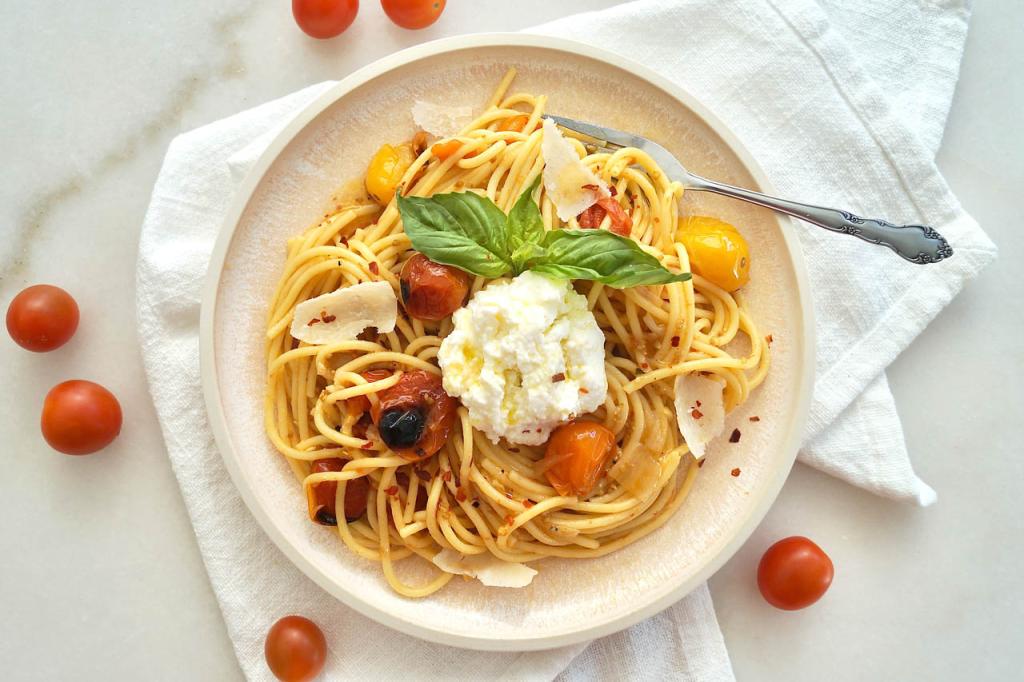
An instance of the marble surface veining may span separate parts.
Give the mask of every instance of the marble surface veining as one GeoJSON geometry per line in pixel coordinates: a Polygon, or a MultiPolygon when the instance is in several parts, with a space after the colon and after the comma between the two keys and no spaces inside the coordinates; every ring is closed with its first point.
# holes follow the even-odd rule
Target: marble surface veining
{"type": "MultiPolygon", "coordinates": [[[[0,654],[6,679],[241,679],[149,403],[135,335],[134,273],[139,228],[165,148],[174,135],[321,80],[336,78],[399,48],[441,36],[474,31],[513,30],[569,14],[614,5],[613,0],[522,0],[517,3],[451,2],[437,25],[416,33],[388,24],[377,2],[365,0],[355,25],[338,41],[314,42],[295,29],[287,2],[171,2],[5,3],[0,9],[0,301],[6,302],[27,283],[50,282],[73,290],[83,314],[76,337],[57,354],[25,354],[0,333],[0,445],[0,557],[0,654]],[[112,388],[126,409],[122,437],[103,455],[71,459],[48,450],[37,431],[39,408],[47,388],[71,377],[97,380],[112,388]]],[[[963,70],[938,163],[962,201],[1001,247],[1001,259],[963,292],[895,364],[890,373],[916,469],[940,494],[939,504],[926,511],[888,502],[798,465],[771,512],[748,543],[711,581],[719,616],[738,679],[1005,679],[1015,674],[1024,638],[1019,565],[1024,556],[1024,524],[1014,502],[1024,469],[1019,438],[1010,430],[1024,412],[1024,303],[1018,274],[1024,245],[1015,198],[1024,180],[1024,142],[1018,120],[1024,104],[1024,45],[1018,39],[1024,8],[1017,0],[977,0],[963,70]],[[757,559],[771,541],[788,534],[809,534],[829,550],[838,568],[835,587],[817,608],[794,614],[775,611],[759,600],[752,578],[757,559]]]]}

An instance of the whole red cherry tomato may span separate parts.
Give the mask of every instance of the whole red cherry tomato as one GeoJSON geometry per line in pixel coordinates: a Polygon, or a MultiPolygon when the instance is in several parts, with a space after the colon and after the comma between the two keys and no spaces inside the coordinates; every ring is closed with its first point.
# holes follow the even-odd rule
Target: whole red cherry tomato
{"type": "Polygon", "coordinates": [[[110,391],[95,383],[83,380],[71,380],[59,384],[49,391],[44,401],[41,419],[41,427],[44,438],[51,447],[63,453],[71,455],[83,455],[95,452],[109,445],[119,434],[122,423],[122,413],[118,401],[110,391]]]}
{"type": "Polygon", "coordinates": [[[439,17],[445,8],[446,0],[381,0],[382,7],[390,19],[398,26],[408,29],[422,29],[434,23],[439,17]]]}
{"type": "Polygon", "coordinates": [[[301,29],[308,35],[314,38],[323,39],[333,38],[346,30],[354,21],[358,11],[358,0],[292,0],[292,7],[294,18],[301,29]]]}
{"type": "Polygon", "coordinates": [[[781,540],[770,547],[763,556],[758,567],[757,578],[759,590],[765,599],[775,607],[786,610],[802,609],[816,602],[828,589],[833,579],[834,567],[828,555],[817,545],[806,537],[794,536],[781,540]]]}
{"type": "Polygon", "coordinates": [[[306,682],[315,678],[323,668],[327,652],[326,640],[320,628],[307,618],[296,615],[289,615],[278,620],[269,630],[265,643],[265,658],[272,673],[283,682],[306,682]]]}
{"type": "Polygon", "coordinates": [[[45,352],[53,350],[63,345],[75,334],[79,321],[79,309],[73,297],[61,288],[49,285],[35,285],[24,289],[12,301],[6,314],[6,325],[12,339],[25,349],[36,352],[45,352]]]}

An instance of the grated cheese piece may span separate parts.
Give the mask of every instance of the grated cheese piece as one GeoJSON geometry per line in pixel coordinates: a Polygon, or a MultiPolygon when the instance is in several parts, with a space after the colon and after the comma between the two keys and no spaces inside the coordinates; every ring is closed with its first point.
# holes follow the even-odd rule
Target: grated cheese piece
{"type": "Polygon", "coordinates": [[[374,327],[381,333],[387,333],[394,330],[397,314],[397,299],[390,284],[382,281],[361,283],[319,296],[300,303],[296,306],[291,326],[291,336],[310,344],[320,345],[354,340],[365,328],[374,327]]]}
{"type": "Polygon", "coordinates": [[[596,203],[600,199],[612,196],[607,185],[592,171],[584,165],[575,148],[562,134],[555,123],[545,117],[543,121],[543,135],[541,150],[545,165],[542,176],[545,188],[555,205],[558,217],[564,221],[568,221],[596,203]]]}
{"type": "Polygon", "coordinates": [[[723,385],[719,382],[697,374],[688,374],[677,377],[674,385],[676,414],[679,430],[694,456],[698,459],[704,458],[707,444],[721,433],[724,427],[723,385]]]}
{"type": "Polygon", "coordinates": [[[433,563],[442,570],[457,575],[464,575],[477,578],[482,584],[491,587],[504,587],[521,588],[530,584],[537,571],[523,564],[503,561],[489,554],[465,555],[450,549],[444,549],[433,558],[433,563]]]}
{"type": "Polygon", "coordinates": [[[438,137],[449,137],[457,134],[473,121],[473,115],[471,107],[467,106],[456,107],[440,105],[425,101],[417,100],[412,106],[412,114],[415,124],[425,131],[438,137]]]}

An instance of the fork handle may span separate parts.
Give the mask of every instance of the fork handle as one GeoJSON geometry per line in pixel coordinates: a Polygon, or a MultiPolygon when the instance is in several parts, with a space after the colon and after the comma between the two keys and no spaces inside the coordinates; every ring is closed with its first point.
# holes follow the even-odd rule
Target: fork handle
{"type": "Polygon", "coordinates": [[[895,225],[879,219],[863,218],[850,212],[782,199],[700,177],[691,175],[691,183],[686,188],[699,191],[706,191],[747,201],[806,221],[831,231],[852,235],[867,242],[886,246],[907,260],[919,264],[935,263],[952,256],[953,251],[946,240],[932,227],[921,225],[895,225]]]}

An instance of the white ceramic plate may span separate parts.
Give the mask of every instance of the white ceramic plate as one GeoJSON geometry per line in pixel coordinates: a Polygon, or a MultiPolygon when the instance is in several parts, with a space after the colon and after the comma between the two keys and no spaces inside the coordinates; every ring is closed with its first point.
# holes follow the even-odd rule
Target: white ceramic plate
{"type": "MultiPolygon", "coordinates": [[[[352,74],[316,100],[278,134],[242,184],[214,250],[202,307],[201,352],[204,388],[209,418],[226,466],[247,505],[270,538],[308,576],[347,605],[400,631],[441,643],[488,650],[527,650],[560,646],[617,631],[669,606],[708,578],[745,541],[774,500],[793,463],[806,416],[812,382],[813,338],[804,267],[790,223],[763,209],[709,195],[686,195],[684,210],[718,216],[741,227],[752,248],[752,279],[746,293],[755,320],[774,337],[772,367],[768,380],[730,419],[744,434],[739,444],[715,443],[691,493],[677,513],[662,529],[613,555],[591,560],[546,560],[535,565],[541,573],[523,590],[487,588],[475,581],[455,580],[439,593],[423,600],[407,600],[390,591],[377,564],[352,555],[333,533],[308,522],[301,487],[264,435],[263,420],[265,310],[283,265],[285,241],[321,216],[332,192],[344,182],[361,176],[372,153],[382,142],[406,139],[414,128],[409,108],[416,98],[481,107],[509,66],[519,69],[513,90],[549,95],[548,111],[642,133],[664,144],[698,174],[771,192],[770,183],[734,137],[693,97],[643,67],[594,48],[554,38],[499,34],[463,36],[421,45],[390,56],[352,74]]],[[[402,564],[412,579],[432,569],[412,559],[402,564]]]]}

